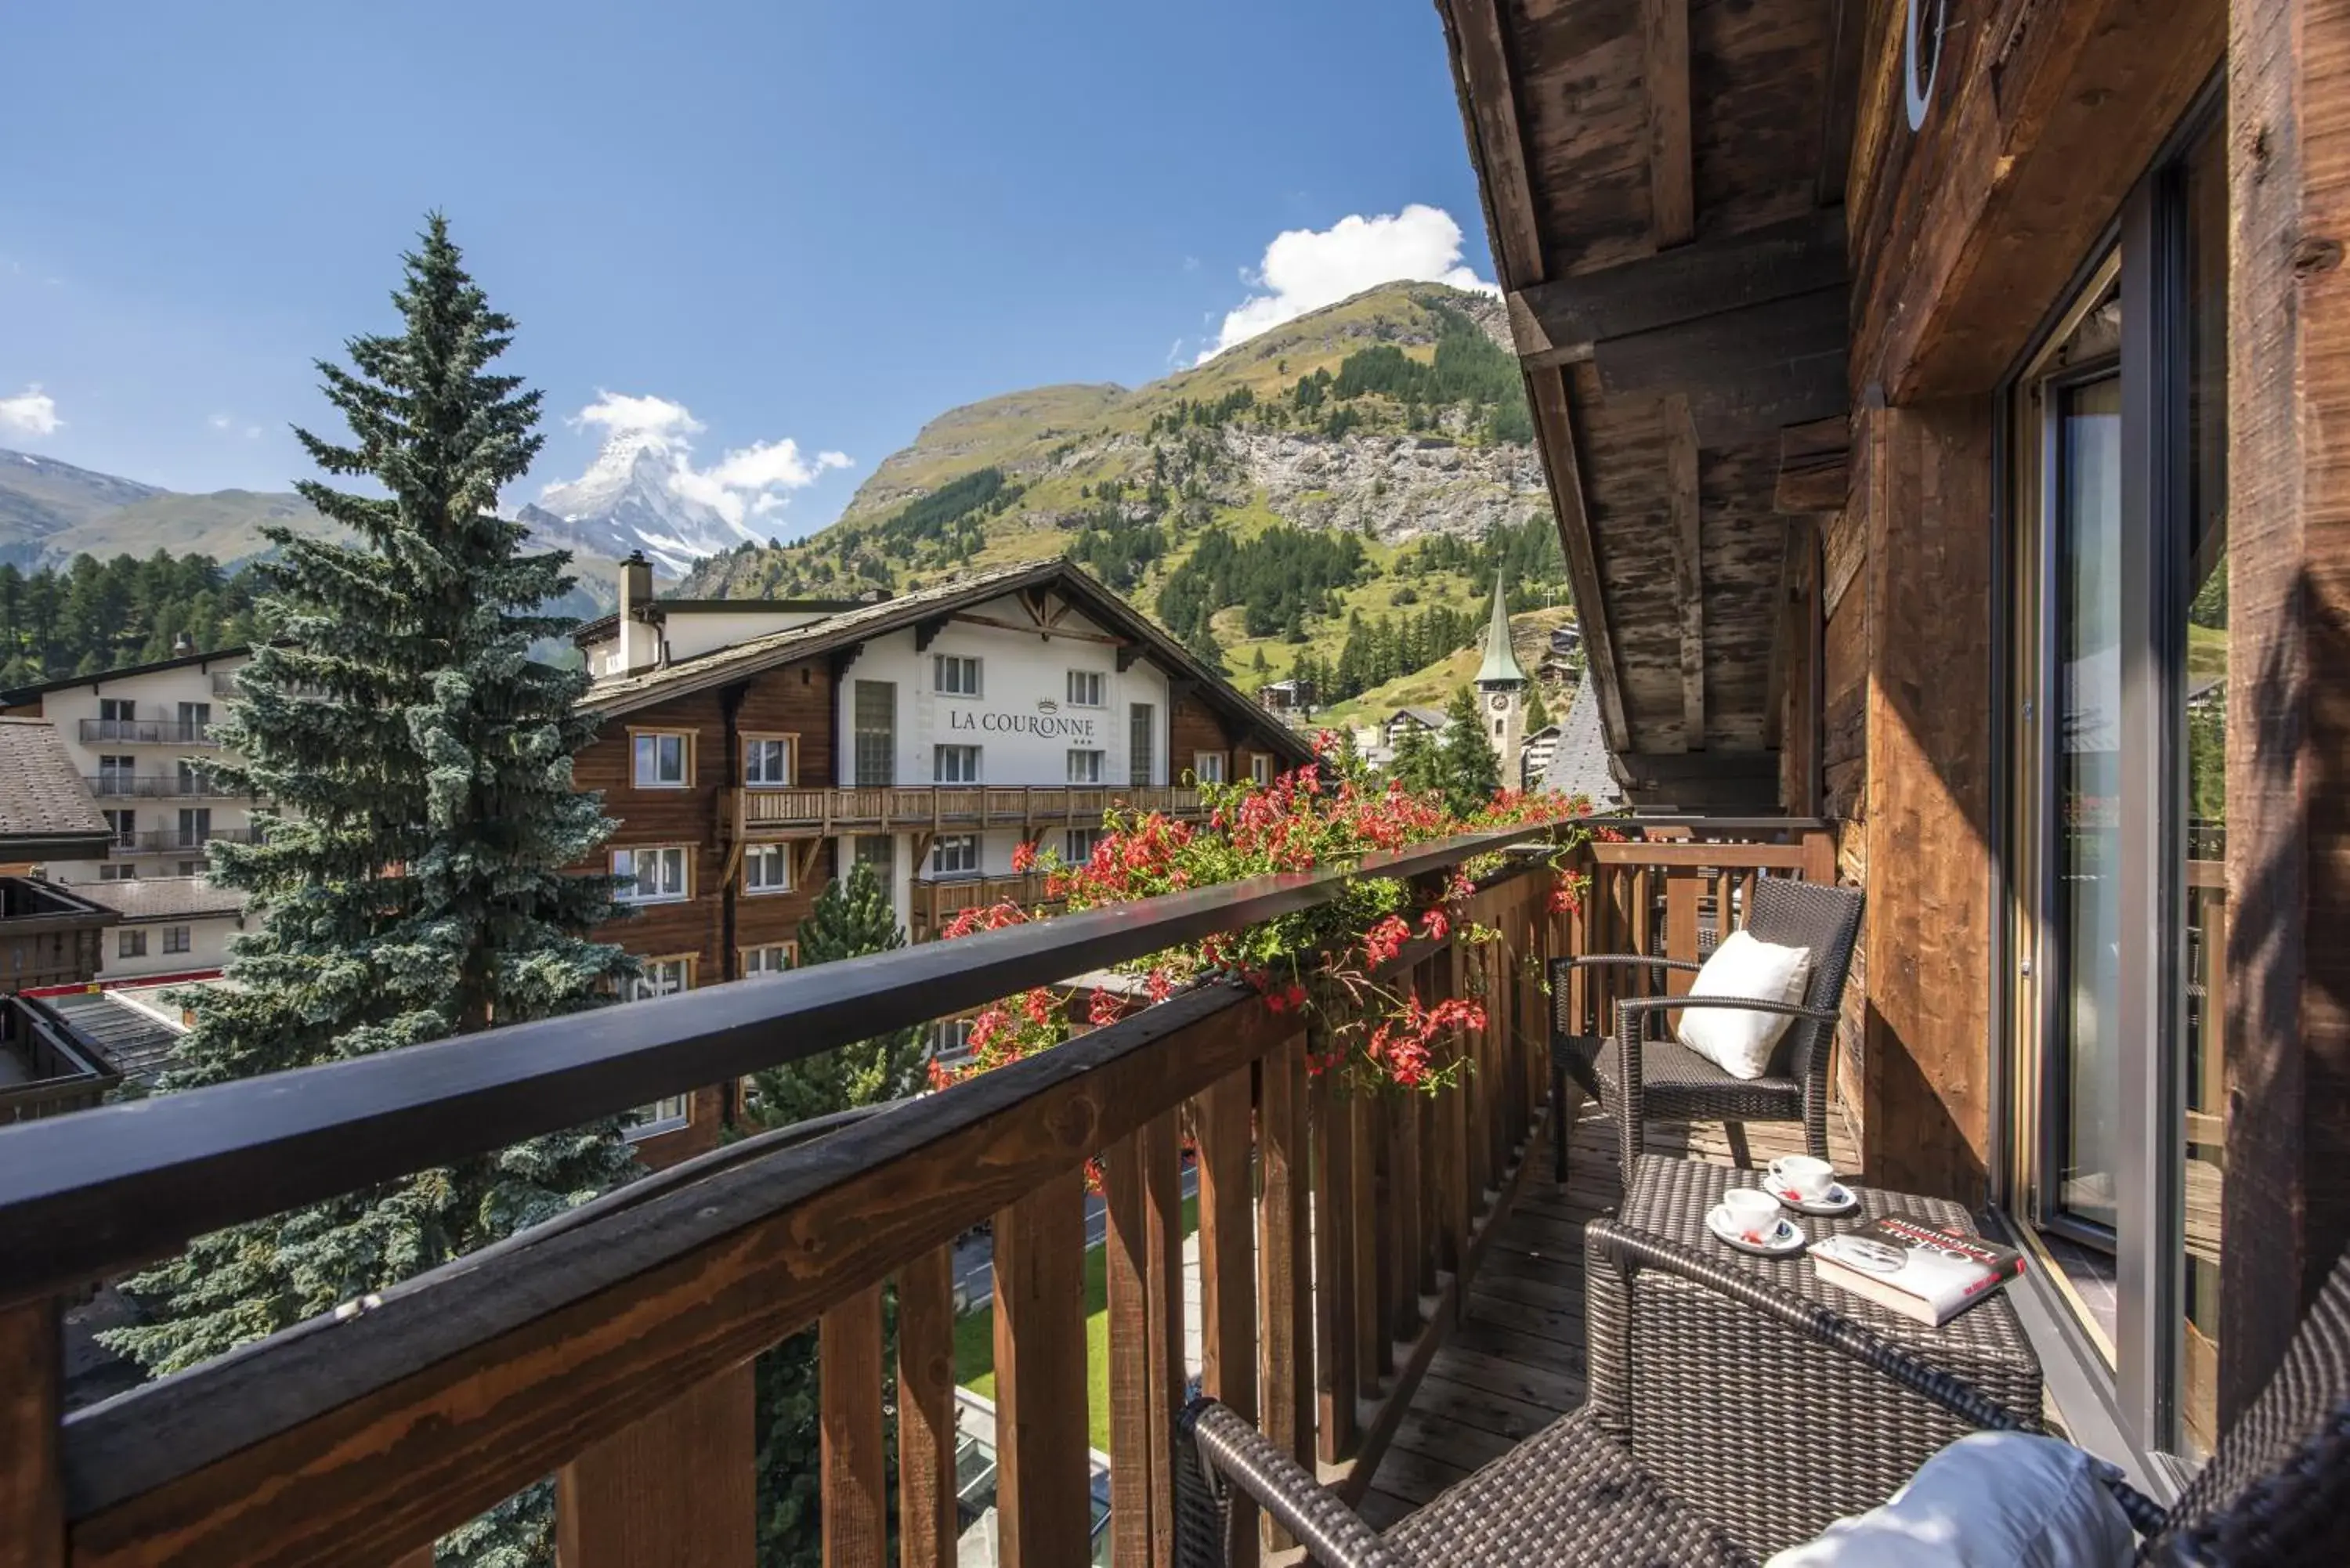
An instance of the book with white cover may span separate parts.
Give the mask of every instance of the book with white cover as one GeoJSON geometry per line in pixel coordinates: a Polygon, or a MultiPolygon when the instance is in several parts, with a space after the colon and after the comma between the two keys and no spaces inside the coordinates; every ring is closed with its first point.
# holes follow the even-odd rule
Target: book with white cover
{"type": "Polygon", "coordinates": [[[1886,1216],[1859,1229],[1814,1242],[1810,1253],[1819,1278],[1929,1326],[1938,1326],[2022,1272],[2022,1257],[2013,1249],[1908,1219],[1886,1216]]]}

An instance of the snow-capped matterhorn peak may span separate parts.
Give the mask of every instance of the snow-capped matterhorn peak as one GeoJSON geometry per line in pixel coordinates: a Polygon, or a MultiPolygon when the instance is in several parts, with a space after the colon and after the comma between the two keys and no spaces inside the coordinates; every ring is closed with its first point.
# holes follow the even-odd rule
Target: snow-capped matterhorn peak
{"type": "Polygon", "coordinates": [[[666,576],[681,576],[701,559],[734,546],[751,535],[728,522],[716,507],[686,493],[681,482],[691,478],[679,450],[661,432],[621,429],[610,434],[594,462],[579,478],[548,486],[536,504],[524,506],[518,515],[544,542],[617,559],[640,549],[666,576]]]}

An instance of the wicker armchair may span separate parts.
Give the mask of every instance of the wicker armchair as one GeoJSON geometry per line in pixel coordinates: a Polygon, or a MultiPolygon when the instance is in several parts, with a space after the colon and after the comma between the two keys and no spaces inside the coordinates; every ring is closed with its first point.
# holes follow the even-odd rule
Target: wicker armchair
{"type": "MultiPolygon", "coordinates": [[[[1556,1128],[1570,1075],[1596,1094],[1617,1122],[1627,1180],[1641,1147],[1644,1120],[1801,1121],[1811,1154],[1829,1158],[1826,1127],[1834,1031],[1859,927],[1864,898],[1857,889],[1766,877],[1754,884],[1743,927],[1760,940],[1810,949],[1812,966],[1804,1005],[1776,1005],[1733,999],[1635,998],[1617,1002],[1613,1039],[1582,1033],[1583,1021],[1569,1015],[1569,977],[1577,969],[1618,966],[1694,972],[1695,961],[1636,955],[1589,955],[1552,961],[1551,1114],[1556,1128]],[[1669,1036],[1661,1027],[1665,1013],[1696,1005],[1787,1013],[1796,1020],[1777,1046],[1772,1071],[1756,1079],[1739,1080],[1669,1036]]],[[[1565,1138],[1554,1136],[1555,1177],[1566,1180],[1565,1138]]]]}
{"type": "MultiPolygon", "coordinates": [[[[1587,1408],[1562,1418],[1380,1534],[1226,1407],[1201,1397],[1181,1413],[1175,1480],[1178,1568],[1229,1568],[1236,1492],[1252,1498],[1308,1548],[1309,1559],[1328,1568],[1542,1568],[1625,1563],[1749,1567],[1790,1540],[1742,1541],[1732,1522],[1752,1500],[1668,1482],[1640,1464],[1587,1408]]],[[[2223,1438],[2216,1454],[2169,1511],[2121,1483],[2114,1492],[2142,1536],[2141,1563],[2316,1568],[2350,1563],[2350,1257],[2337,1266],[2265,1394],[2223,1438]]],[[[1641,1266],[1670,1271],[1747,1306],[1760,1319],[1804,1334],[1818,1347],[1819,1376],[1786,1397],[1813,1396],[1812,1433],[1838,1433],[1839,1393],[1858,1379],[1889,1380],[1981,1429],[2034,1429],[2034,1425],[1847,1318],[1672,1243],[1597,1221],[1593,1242],[1639,1257],[1641,1266]]],[[[1639,1345],[1640,1357],[1734,1354],[1736,1346],[1700,1336],[1692,1342],[1639,1345]]],[[[1738,1490],[1757,1493],[1771,1478],[1750,1467],[1738,1490]]],[[[1684,1409],[1678,1419],[1701,1426],[1706,1409],[1684,1409]]],[[[1864,1444],[1877,1434],[1848,1434],[1864,1444]]]]}

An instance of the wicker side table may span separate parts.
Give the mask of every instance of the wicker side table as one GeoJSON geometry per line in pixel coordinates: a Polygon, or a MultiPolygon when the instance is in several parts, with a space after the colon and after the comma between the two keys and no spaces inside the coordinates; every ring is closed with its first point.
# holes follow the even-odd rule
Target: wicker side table
{"type": "MultiPolygon", "coordinates": [[[[1823,1351],[1793,1329],[1769,1323],[1682,1278],[1646,1269],[1595,1237],[1586,1262],[1591,1417],[1629,1449],[1637,1464],[1679,1495],[1709,1499],[1710,1511],[1746,1549],[1762,1556],[1816,1533],[1834,1519],[1882,1503],[1930,1454],[1970,1429],[1937,1406],[1823,1351]],[[1643,1355],[1644,1345],[1673,1345],[1672,1355],[1643,1355]]],[[[1680,1244],[1864,1325],[1968,1382],[2011,1411],[2035,1416],[2043,1407],[2041,1370],[2012,1305],[1999,1293],[1936,1329],[1918,1324],[1817,1279],[1807,1255],[1763,1259],[1716,1241],[1703,1218],[1731,1186],[1759,1187],[1762,1173],[1660,1157],[1641,1157],[1630,1177],[1618,1224],[1680,1244]]],[[[1974,1234],[1964,1209],[1946,1200],[1856,1188],[1860,1209],[1836,1220],[1790,1215],[1814,1241],[1889,1213],[1974,1234]]]]}

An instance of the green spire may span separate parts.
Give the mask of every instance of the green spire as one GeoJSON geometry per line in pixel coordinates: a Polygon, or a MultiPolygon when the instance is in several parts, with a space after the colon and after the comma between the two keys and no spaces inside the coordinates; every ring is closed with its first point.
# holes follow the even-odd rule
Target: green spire
{"type": "Polygon", "coordinates": [[[1490,624],[1484,639],[1482,662],[1475,679],[1479,688],[1527,684],[1527,680],[1512,649],[1508,614],[1506,607],[1504,583],[1502,574],[1497,569],[1490,624]]]}

